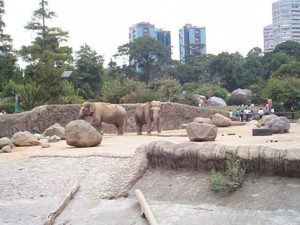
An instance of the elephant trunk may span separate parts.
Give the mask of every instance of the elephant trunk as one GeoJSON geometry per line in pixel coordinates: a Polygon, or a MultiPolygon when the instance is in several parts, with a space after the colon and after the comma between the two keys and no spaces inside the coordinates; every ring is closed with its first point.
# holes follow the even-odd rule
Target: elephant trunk
{"type": "Polygon", "coordinates": [[[82,111],[81,109],[77,117],[77,120],[80,119],[84,118],[84,113],[82,111]]]}
{"type": "Polygon", "coordinates": [[[157,128],[158,130],[159,122],[159,110],[153,110],[153,123],[157,128]]]}

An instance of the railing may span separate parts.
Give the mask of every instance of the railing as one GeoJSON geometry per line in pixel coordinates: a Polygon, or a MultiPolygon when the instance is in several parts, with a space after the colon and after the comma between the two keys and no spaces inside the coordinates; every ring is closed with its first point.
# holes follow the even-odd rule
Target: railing
{"type": "Polygon", "coordinates": [[[278,116],[283,116],[288,118],[289,119],[296,120],[300,118],[300,111],[297,111],[293,112],[276,112],[274,113],[278,116]]]}

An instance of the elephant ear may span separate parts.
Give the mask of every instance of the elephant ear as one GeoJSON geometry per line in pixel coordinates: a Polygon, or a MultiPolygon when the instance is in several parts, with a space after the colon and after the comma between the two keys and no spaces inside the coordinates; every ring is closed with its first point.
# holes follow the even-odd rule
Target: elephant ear
{"type": "Polygon", "coordinates": [[[91,114],[95,112],[95,105],[92,103],[90,103],[89,106],[89,110],[91,114]]]}

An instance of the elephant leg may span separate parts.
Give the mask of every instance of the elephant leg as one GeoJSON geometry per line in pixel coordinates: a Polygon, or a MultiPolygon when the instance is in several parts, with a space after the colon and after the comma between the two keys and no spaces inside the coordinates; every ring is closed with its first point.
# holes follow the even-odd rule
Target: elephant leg
{"type": "Polygon", "coordinates": [[[117,129],[118,129],[118,133],[116,134],[120,135],[123,135],[124,134],[123,129],[123,125],[116,125],[117,129]]]}
{"type": "Polygon", "coordinates": [[[136,125],[137,135],[142,135],[142,128],[143,124],[136,118],[135,119],[136,125]]]}
{"type": "Polygon", "coordinates": [[[137,128],[137,135],[142,135],[142,127],[143,125],[139,123],[136,124],[137,128]]]}
{"type": "Polygon", "coordinates": [[[103,134],[102,127],[102,121],[98,119],[93,119],[92,123],[90,124],[93,126],[97,129],[97,131],[101,133],[102,134],[103,134]]]}
{"type": "Polygon", "coordinates": [[[157,123],[157,130],[159,134],[161,133],[161,129],[160,122],[159,120],[157,123]]]}

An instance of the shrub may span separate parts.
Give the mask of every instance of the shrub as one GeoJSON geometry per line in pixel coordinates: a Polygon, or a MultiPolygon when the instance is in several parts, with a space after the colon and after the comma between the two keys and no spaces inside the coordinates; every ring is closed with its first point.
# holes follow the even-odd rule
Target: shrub
{"type": "Polygon", "coordinates": [[[212,170],[212,174],[210,178],[210,187],[212,191],[220,193],[226,193],[234,191],[242,185],[244,174],[245,176],[245,170],[243,169],[239,160],[235,160],[235,161],[229,163],[229,166],[227,170],[224,175],[220,172],[215,170],[215,169],[212,170]]]}
{"type": "Polygon", "coordinates": [[[250,105],[251,103],[251,99],[246,97],[231,97],[226,101],[227,105],[242,105],[242,104],[246,105],[250,105]]]}
{"type": "Polygon", "coordinates": [[[3,103],[1,104],[0,105],[0,111],[4,110],[8,113],[14,113],[15,109],[15,107],[14,103],[3,103]]]}
{"type": "Polygon", "coordinates": [[[145,90],[144,92],[134,92],[124,96],[124,97],[121,98],[121,103],[140,103],[149,102],[156,99],[157,98],[155,94],[149,90],[145,90]]]}

